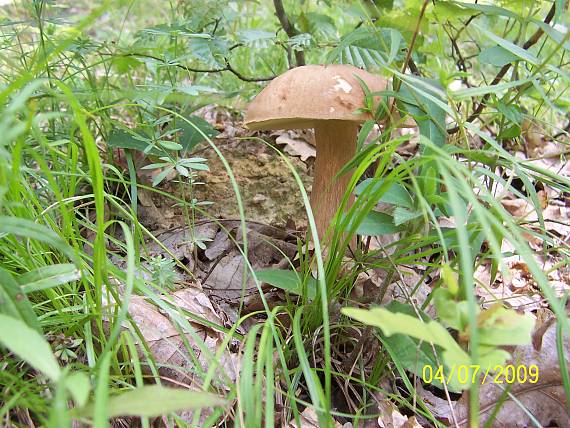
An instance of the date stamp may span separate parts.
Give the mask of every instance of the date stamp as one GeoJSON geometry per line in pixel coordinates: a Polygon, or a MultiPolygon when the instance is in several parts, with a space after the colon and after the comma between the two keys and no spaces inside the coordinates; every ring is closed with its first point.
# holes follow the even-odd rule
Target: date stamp
{"type": "Polygon", "coordinates": [[[537,365],[497,365],[493,367],[487,367],[483,368],[479,365],[456,365],[449,367],[449,370],[444,370],[444,366],[433,367],[429,365],[424,365],[422,371],[422,379],[424,383],[430,384],[435,381],[444,384],[449,384],[455,381],[462,385],[473,384],[477,382],[483,385],[490,383],[499,384],[523,384],[527,383],[534,384],[538,383],[539,379],[539,369],[537,365]]]}

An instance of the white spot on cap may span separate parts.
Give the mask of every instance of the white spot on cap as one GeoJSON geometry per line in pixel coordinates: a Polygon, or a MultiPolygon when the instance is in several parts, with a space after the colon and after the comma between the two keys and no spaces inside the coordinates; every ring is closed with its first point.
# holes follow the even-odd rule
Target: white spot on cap
{"type": "Polygon", "coordinates": [[[346,80],[342,79],[339,75],[334,75],[333,78],[337,83],[333,88],[335,89],[334,90],[338,92],[340,90],[344,91],[345,93],[349,93],[352,91],[352,87],[346,80]]]}
{"type": "Polygon", "coordinates": [[[329,109],[329,112],[332,113],[335,111],[335,108],[331,106],[329,109]]]}

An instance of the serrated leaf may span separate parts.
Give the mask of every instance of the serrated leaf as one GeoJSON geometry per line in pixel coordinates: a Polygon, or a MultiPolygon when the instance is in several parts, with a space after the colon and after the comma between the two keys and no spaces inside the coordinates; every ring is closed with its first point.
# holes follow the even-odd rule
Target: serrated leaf
{"type": "Polygon", "coordinates": [[[54,382],[58,381],[61,375],[61,370],[53,354],[49,344],[40,333],[28,326],[22,321],[0,313],[0,343],[27,363],[32,367],[46,376],[54,382]]]}
{"type": "Polygon", "coordinates": [[[364,28],[360,28],[342,38],[338,46],[332,49],[327,56],[327,62],[337,61],[343,64],[351,64],[361,68],[377,68],[384,65],[389,65],[393,60],[402,60],[402,53],[405,46],[402,36],[396,29],[382,29],[379,31],[374,31],[364,28]]]}
{"type": "Polygon", "coordinates": [[[276,34],[273,32],[255,29],[246,29],[238,32],[238,40],[245,45],[258,49],[266,48],[272,44],[276,39],[276,34]]]}
{"type": "Polygon", "coordinates": [[[337,31],[335,23],[333,19],[328,16],[324,14],[313,12],[309,12],[302,15],[303,19],[306,24],[303,31],[309,33],[318,38],[325,39],[331,39],[336,37],[337,31]]]}

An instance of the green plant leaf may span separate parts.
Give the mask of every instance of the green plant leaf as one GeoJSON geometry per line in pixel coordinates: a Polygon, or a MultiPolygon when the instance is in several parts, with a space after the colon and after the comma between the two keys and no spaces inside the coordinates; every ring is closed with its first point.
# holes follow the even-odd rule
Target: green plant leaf
{"type": "Polygon", "coordinates": [[[399,106],[413,117],[417,124],[421,135],[440,148],[445,144],[447,137],[445,120],[446,116],[446,112],[439,103],[447,104],[447,101],[441,98],[440,92],[442,89],[437,81],[425,78],[414,77],[414,81],[403,80],[400,89],[401,96],[398,102],[399,106]],[[415,79],[425,84],[422,86],[414,83],[415,79]],[[439,100],[437,104],[432,98],[439,100]]]}
{"type": "Polygon", "coordinates": [[[327,62],[337,61],[343,64],[351,64],[361,68],[376,68],[380,66],[386,65],[395,60],[399,60],[403,59],[403,51],[405,48],[405,43],[402,36],[396,29],[390,28],[384,28],[379,31],[373,31],[367,28],[360,28],[343,37],[338,45],[330,51],[327,57],[327,62]]]}
{"type": "Polygon", "coordinates": [[[14,234],[14,235],[39,241],[47,244],[57,249],[71,259],[75,259],[75,255],[73,249],[56,233],[52,230],[42,225],[30,220],[18,217],[0,216],[0,233],[14,234]]]}
{"type": "MultiPolygon", "coordinates": [[[[108,146],[112,147],[137,150],[143,152],[148,149],[149,143],[145,141],[143,137],[139,136],[138,133],[143,131],[137,130],[128,131],[121,129],[114,129],[110,134],[107,141],[108,146]]],[[[166,152],[154,146],[146,153],[155,156],[164,156],[166,152]]]]}
{"type": "Polygon", "coordinates": [[[27,296],[18,283],[10,273],[0,267],[0,312],[11,317],[21,320],[30,327],[41,333],[42,331],[36,315],[33,309],[32,305],[27,296]]]}
{"type": "Polygon", "coordinates": [[[395,225],[398,226],[402,225],[406,223],[422,216],[422,211],[414,211],[401,207],[396,207],[393,213],[393,220],[395,225]]]}
{"type": "MultiPolygon", "coordinates": [[[[255,272],[258,279],[259,280],[267,283],[273,286],[290,292],[297,295],[302,295],[303,291],[302,286],[303,281],[298,272],[292,270],[272,269],[263,269],[255,272]]],[[[314,278],[310,277],[307,281],[306,287],[307,297],[310,299],[315,299],[317,283],[314,278]]]]}
{"type": "MultiPolygon", "coordinates": [[[[370,211],[367,215],[357,229],[356,234],[368,236],[376,236],[395,233],[401,231],[402,229],[394,224],[394,218],[390,215],[385,213],[374,211],[370,211]]],[[[351,226],[350,225],[346,227],[349,231],[351,226]]]]}
{"type": "Polygon", "coordinates": [[[216,36],[211,36],[207,38],[203,37],[192,37],[188,46],[192,55],[196,58],[209,66],[222,68],[225,67],[225,60],[229,55],[230,42],[225,38],[216,36]]]}
{"type": "Polygon", "coordinates": [[[396,313],[384,308],[377,307],[366,310],[357,308],[344,308],[340,311],[345,315],[350,317],[365,324],[374,326],[380,328],[386,336],[390,336],[394,334],[404,334],[417,339],[427,341],[439,346],[446,351],[450,357],[450,361],[461,361],[465,364],[469,364],[470,358],[459,346],[447,330],[440,324],[432,320],[424,322],[413,316],[403,313],[396,313]]]}
{"type": "Polygon", "coordinates": [[[58,381],[61,375],[61,370],[49,344],[40,333],[26,325],[23,321],[17,319],[0,313],[0,343],[27,363],[36,370],[42,373],[54,382],[58,381]]]}
{"type": "MultiPolygon", "coordinates": [[[[129,416],[154,417],[184,410],[196,409],[210,407],[222,406],[226,404],[225,400],[218,396],[210,393],[185,389],[181,389],[169,388],[157,385],[139,387],[113,396],[108,399],[107,410],[107,414],[109,418],[121,416],[129,416]]],[[[88,406],[81,414],[90,415],[93,411],[92,406],[88,406]]]]}
{"type": "Polygon", "coordinates": [[[481,33],[501,47],[520,59],[530,63],[531,64],[536,65],[540,64],[540,60],[526,50],[519,46],[498,36],[476,24],[473,24],[474,27],[478,29],[481,33]]]}
{"type": "Polygon", "coordinates": [[[509,51],[504,48],[497,45],[492,47],[487,48],[480,52],[479,56],[479,60],[481,63],[495,65],[493,66],[501,67],[509,63],[516,61],[518,57],[509,51]]]}
{"type": "Polygon", "coordinates": [[[181,129],[181,134],[179,138],[180,143],[182,146],[184,151],[190,151],[198,144],[206,140],[201,132],[211,139],[220,133],[212,127],[213,126],[201,117],[192,115],[187,118],[190,123],[189,123],[184,120],[178,119],[173,126],[181,129]]]}
{"type": "MultiPolygon", "coordinates": [[[[429,365],[435,373],[441,363],[436,357],[430,344],[404,334],[394,334],[390,336],[382,338],[383,343],[387,343],[388,347],[393,353],[391,353],[392,357],[398,359],[399,363],[407,370],[421,377],[425,365],[429,365]]],[[[390,311],[402,313],[415,317],[415,312],[412,306],[395,301],[391,301],[387,306],[390,311]]],[[[458,392],[466,388],[452,379],[451,383],[446,386],[454,392],[458,392]]],[[[443,386],[437,379],[433,379],[433,384],[443,390],[443,386]]],[[[443,370],[447,380],[450,371],[448,365],[443,370]]],[[[420,310],[420,314],[425,321],[429,320],[429,316],[420,310]]],[[[435,349],[441,353],[441,348],[438,347],[435,349]]]]}
{"type": "Polygon", "coordinates": [[[19,276],[17,280],[25,293],[53,288],[69,282],[75,281],[81,278],[81,272],[76,268],[74,264],[56,264],[54,265],[46,266],[26,273],[19,276]]]}
{"type": "Polygon", "coordinates": [[[520,345],[526,345],[530,343],[535,320],[528,314],[519,314],[513,310],[501,306],[494,309],[493,307],[479,314],[479,319],[484,318],[484,321],[480,323],[479,333],[480,337],[480,343],[484,345],[493,346],[520,345]]]}
{"type": "Polygon", "coordinates": [[[85,373],[81,372],[73,372],[64,378],[65,386],[68,391],[72,397],[76,406],[80,408],[86,406],[89,396],[90,389],[91,387],[89,377],[85,373]]]}
{"type": "Polygon", "coordinates": [[[271,32],[257,29],[246,29],[238,32],[238,40],[242,43],[250,46],[257,49],[267,48],[276,38],[275,32],[271,32]]]}
{"type": "MultiPolygon", "coordinates": [[[[398,183],[392,183],[382,195],[378,201],[397,206],[413,209],[414,207],[414,203],[412,197],[405,187],[398,183]]],[[[356,186],[355,193],[357,196],[362,194],[366,191],[369,195],[379,190],[384,182],[383,178],[367,178],[356,186]],[[368,189],[370,185],[372,188],[368,189]]]]}

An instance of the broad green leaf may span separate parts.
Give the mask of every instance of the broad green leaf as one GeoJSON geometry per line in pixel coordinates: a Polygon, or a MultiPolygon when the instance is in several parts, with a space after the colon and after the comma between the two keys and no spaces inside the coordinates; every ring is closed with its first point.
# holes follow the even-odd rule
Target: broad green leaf
{"type": "MultiPolygon", "coordinates": [[[[367,215],[357,229],[356,234],[368,236],[375,236],[396,233],[403,229],[394,224],[394,218],[390,215],[385,213],[374,211],[370,211],[367,215]]],[[[350,231],[350,224],[346,229],[350,231]]]]}
{"type": "Polygon", "coordinates": [[[211,36],[208,38],[191,38],[188,46],[190,50],[191,55],[209,66],[214,67],[221,68],[225,67],[225,58],[229,57],[230,50],[229,52],[230,43],[226,38],[215,36],[211,36]]]}
{"type": "MultiPolygon", "coordinates": [[[[301,296],[303,292],[302,285],[303,281],[298,272],[290,270],[274,269],[263,269],[255,272],[259,281],[265,282],[273,286],[290,292],[301,296]]],[[[316,295],[316,290],[317,284],[315,278],[309,277],[306,286],[307,297],[310,299],[314,299],[316,295]]]]}
{"type": "Polygon", "coordinates": [[[246,29],[238,32],[238,40],[245,45],[249,45],[253,47],[258,49],[263,48],[270,46],[271,42],[276,39],[276,33],[257,29],[246,29]]]}
{"type": "MultiPolygon", "coordinates": [[[[422,314],[423,321],[417,318],[412,308],[407,305],[392,302],[387,309],[377,307],[366,310],[357,308],[342,308],[341,313],[365,324],[380,328],[389,341],[391,337],[404,335],[411,339],[430,343],[442,349],[443,364],[448,367],[463,365],[469,365],[471,360],[469,356],[455,341],[448,331],[440,324],[430,319],[426,314],[422,314]]],[[[451,389],[458,391],[468,387],[459,383],[456,378],[451,378],[449,384],[451,389]]],[[[415,372],[417,365],[412,360],[411,355],[407,355],[403,360],[409,363],[408,369],[415,372]]],[[[398,346],[402,346],[406,343],[406,339],[398,338],[389,343],[398,346]]],[[[432,353],[426,351],[422,356],[429,361],[432,353]]],[[[408,349],[408,353],[415,352],[415,348],[408,349]]]]}
{"type": "Polygon", "coordinates": [[[113,56],[112,64],[116,67],[118,72],[122,74],[129,73],[135,68],[143,64],[133,56],[113,56]]]}
{"type": "Polygon", "coordinates": [[[449,352],[459,361],[469,364],[470,358],[459,346],[447,330],[440,324],[432,320],[425,322],[418,319],[414,316],[402,313],[396,313],[380,307],[377,307],[366,310],[357,308],[343,308],[341,312],[345,315],[350,317],[365,324],[374,326],[380,328],[386,336],[390,336],[394,334],[404,334],[417,339],[426,341],[438,346],[449,352]]]}
{"type": "Polygon", "coordinates": [[[46,376],[54,382],[58,381],[61,375],[61,370],[49,344],[40,333],[28,326],[22,321],[0,313],[0,343],[27,363],[32,367],[46,376]]]}
{"type": "Polygon", "coordinates": [[[32,305],[27,296],[18,283],[10,273],[0,267],[0,313],[7,315],[20,320],[32,328],[41,333],[41,329],[32,305]]]}
{"type": "Polygon", "coordinates": [[[78,408],[84,407],[87,403],[91,386],[90,381],[88,375],[82,372],[73,372],[64,378],[65,386],[68,391],[72,397],[74,402],[78,408]]]}
{"type": "MultiPolygon", "coordinates": [[[[413,209],[414,205],[413,199],[405,187],[398,183],[392,183],[382,195],[378,201],[397,206],[413,209]]],[[[366,191],[369,195],[379,190],[384,181],[382,178],[377,179],[367,178],[356,186],[355,193],[357,196],[362,194],[366,191]],[[369,185],[374,187],[369,189],[369,185]]]]}
{"type": "MultiPolygon", "coordinates": [[[[185,389],[181,389],[169,388],[157,385],[151,385],[138,388],[113,396],[108,399],[108,417],[129,416],[154,417],[184,410],[198,409],[208,407],[214,407],[221,406],[226,404],[225,400],[218,396],[210,393],[185,389]]],[[[91,409],[89,408],[85,413],[89,414],[91,409]]]]}
{"type": "Polygon", "coordinates": [[[513,310],[505,308],[501,306],[494,310],[493,307],[479,314],[479,319],[484,319],[484,321],[480,321],[479,338],[481,344],[490,346],[525,345],[530,343],[534,324],[533,318],[528,314],[519,314],[513,310]]]}
{"type": "Polygon", "coordinates": [[[497,45],[492,47],[487,48],[480,52],[479,57],[479,61],[484,64],[490,64],[499,67],[501,67],[509,63],[516,61],[518,57],[509,51],[504,48],[497,45]]]}
{"type": "Polygon", "coordinates": [[[324,14],[313,12],[299,14],[299,22],[302,23],[301,27],[301,31],[312,34],[315,37],[321,39],[336,39],[337,33],[336,25],[333,19],[324,14]]]}
{"type": "Polygon", "coordinates": [[[393,213],[393,219],[395,226],[400,226],[404,224],[420,217],[423,215],[421,211],[410,210],[402,207],[396,207],[393,213]]]}
{"type": "Polygon", "coordinates": [[[421,136],[427,139],[436,146],[440,147],[445,144],[447,137],[445,118],[446,118],[446,111],[440,104],[448,104],[445,100],[441,99],[441,88],[438,82],[429,79],[414,77],[414,80],[418,80],[428,86],[423,86],[415,85],[406,80],[402,81],[400,92],[403,96],[398,103],[402,109],[409,113],[414,119],[418,125],[421,136]],[[432,99],[436,99],[440,102],[437,103],[432,99]]]}
{"type": "Polygon", "coordinates": [[[175,128],[181,128],[181,134],[179,139],[184,151],[190,151],[198,144],[206,140],[202,133],[211,139],[220,133],[212,127],[213,126],[201,117],[192,115],[187,118],[190,123],[187,122],[181,119],[177,119],[173,126],[175,128]]]}
{"type": "Polygon", "coordinates": [[[368,28],[360,28],[343,37],[338,45],[330,51],[327,57],[327,62],[330,63],[336,61],[343,64],[351,64],[361,68],[374,69],[390,63],[390,61],[403,59],[403,49],[405,49],[405,43],[400,33],[394,29],[390,29],[372,30],[368,28]]]}
{"type": "MultiPolygon", "coordinates": [[[[434,373],[443,361],[439,361],[434,354],[433,349],[429,343],[416,339],[404,334],[394,334],[390,336],[382,338],[383,342],[387,343],[393,352],[392,357],[398,360],[401,365],[407,370],[421,377],[424,366],[428,365],[432,367],[434,373]]],[[[386,306],[389,311],[403,313],[415,317],[415,313],[414,308],[409,305],[401,303],[397,301],[392,301],[386,306]]],[[[454,392],[458,392],[466,388],[458,383],[453,378],[452,381],[447,387],[454,392]]],[[[443,385],[435,378],[432,383],[439,388],[443,388],[443,385]]],[[[425,321],[429,321],[429,316],[420,310],[420,314],[425,321]]],[[[448,377],[450,372],[449,367],[444,367],[444,374],[448,377]]],[[[441,347],[435,349],[441,354],[441,347]]]]}
{"type": "MultiPolygon", "coordinates": [[[[144,141],[144,137],[139,134],[140,130],[132,130],[127,131],[122,129],[114,129],[110,134],[107,143],[108,146],[112,147],[137,150],[143,152],[148,148],[149,142],[144,141]]],[[[166,154],[166,151],[160,149],[155,146],[150,149],[147,153],[148,154],[156,156],[162,156],[166,154]]]]}
{"type": "Polygon", "coordinates": [[[56,264],[39,268],[33,271],[28,272],[19,276],[17,280],[25,293],[47,289],[59,286],[66,283],[78,280],[81,276],[81,272],[76,268],[74,264],[56,264]]]}

